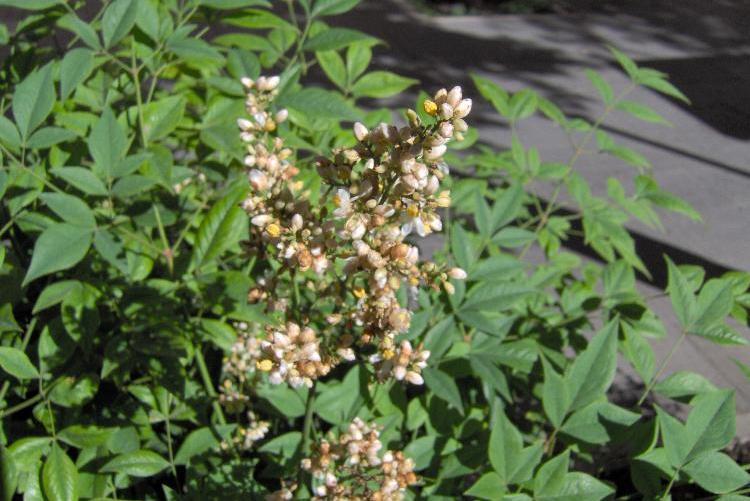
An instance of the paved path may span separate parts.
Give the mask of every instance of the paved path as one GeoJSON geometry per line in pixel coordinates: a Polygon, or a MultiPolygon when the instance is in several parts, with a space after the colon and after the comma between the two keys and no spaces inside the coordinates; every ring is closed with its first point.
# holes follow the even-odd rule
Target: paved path
{"type": "MultiPolygon", "coordinates": [[[[593,6],[587,13],[567,15],[475,16],[427,16],[416,12],[403,0],[367,0],[355,11],[336,20],[336,24],[358,28],[385,40],[389,47],[376,52],[375,65],[420,79],[426,90],[456,83],[473,90],[469,74],[475,71],[514,91],[528,86],[557,103],[568,114],[595,118],[602,108],[582,70],[590,66],[604,75],[618,89],[628,83],[610,56],[605,44],[615,45],[643,65],[665,71],[694,104],[688,107],[648,90],[640,90],[632,97],[655,108],[675,126],[671,128],[641,123],[622,114],[612,116],[604,126],[617,140],[645,154],[654,165],[655,177],[664,188],[688,200],[703,215],[704,223],[696,223],[677,215],[664,215],[665,232],[656,231],[636,223],[631,226],[638,243],[638,250],[653,273],[655,284],[662,286],[666,276],[661,255],[666,251],[679,263],[703,264],[714,275],[730,269],[750,270],[750,20],[750,2],[722,0],[633,0],[610,8],[606,2],[589,0],[593,6]]],[[[665,374],[675,370],[697,370],[721,386],[737,389],[739,413],[750,413],[750,386],[728,357],[732,356],[750,362],[750,348],[720,348],[699,339],[690,339],[678,352],[665,374]]],[[[525,144],[539,147],[544,160],[559,161],[569,159],[570,147],[561,132],[542,118],[525,121],[518,130],[525,144]]],[[[609,177],[630,179],[633,169],[617,160],[602,156],[588,156],[577,167],[589,179],[596,193],[603,194],[609,177]]],[[[476,102],[471,121],[480,127],[482,141],[500,147],[508,146],[510,133],[488,105],[476,102]]],[[[677,325],[667,299],[658,299],[651,303],[669,327],[670,337],[656,346],[658,360],[665,356],[677,334],[677,325]]],[[[640,284],[647,295],[658,290],[649,283],[640,284]]],[[[750,436],[749,425],[742,433],[750,436]]]]}

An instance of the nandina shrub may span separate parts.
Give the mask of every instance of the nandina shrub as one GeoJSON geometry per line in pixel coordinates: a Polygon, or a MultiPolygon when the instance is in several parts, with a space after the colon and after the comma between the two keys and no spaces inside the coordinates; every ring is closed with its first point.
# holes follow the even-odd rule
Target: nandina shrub
{"type": "Polygon", "coordinates": [[[416,82],[387,71],[366,71],[379,41],[361,32],[328,26],[322,20],[355,7],[357,0],[289,0],[283,17],[263,0],[73,2],[4,0],[27,15],[12,31],[0,25],[0,41],[6,44],[0,103],[0,239],[0,414],[0,461],[3,499],[133,499],[358,498],[592,499],[726,494],[737,499],[747,488],[748,474],[723,451],[734,438],[734,396],[695,373],[662,374],[688,335],[724,344],[745,345],[750,275],[736,272],[707,279],[702,269],[666,261],[669,295],[682,329],[668,358],[657,362],[649,341],[666,336],[665,327],[636,287],[636,271],[649,276],[624,225],[632,217],[659,228],[659,208],[700,218],[688,204],[659,188],[646,157],[620,144],[601,128],[611,113],[626,113],[650,123],[666,121],[635,98],[648,90],[685,100],[660,72],[642,67],[613,49],[631,84],[616,90],[594,71],[587,74],[602,100],[602,115],[592,120],[571,117],[528,88],[511,94],[485,78],[473,76],[476,89],[451,88],[420,96],[414,108],[395,118],[389,110],[362,110],[357,100],[398,94],[416,82]],[[515,132],[517,122],[539,112],[571,136],[570,158],[545,160],[515,132]],[[471,123],[471,93],[485,98],[510,125],[510,151],[496,151],[480,143],[471,123]],[[633,180],[610,180],[606,194],[594,193],[575,166],[593,148],[634,166],[633,180]],[[619,358],[643,380],[635,398],[622,400],[610,392],[619,358]],[[585,260],[561,247],[565,239],[580,238],[601,261],[585,260]],[[302,85],[314,64],[331,80],[332,90],[302,85]],[[685,423],[676,417],[670,399],[690,406],[685,423]],[[439,250],[427,261],[423,236],[439,250]],[[547,199],[530,188],[551,184],[547,199]]]}

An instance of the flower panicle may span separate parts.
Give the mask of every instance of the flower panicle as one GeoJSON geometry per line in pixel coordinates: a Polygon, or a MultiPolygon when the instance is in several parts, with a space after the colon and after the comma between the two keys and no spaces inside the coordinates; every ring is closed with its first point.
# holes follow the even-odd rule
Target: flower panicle
{"type": "Polygon", "coordinates": [[[400,128],[382,123],[371,129],[359,122],[353,125],[354,147],[335,149],[330,157],[317,158],[317,170],[328,190],[321,204],[313,204],[295,177],[300,171],[294,164],[294,152],[285,146],[277,127],[289,117],[285,109],[272,112],[280,83],[279,77],[259,77],[256,81],[245,79],[247,118],[238,120],[241,137],[247,148],[245,163],[250,191],[243,204],[251,220],[250,248],[261,249],[292,273],[313,271],[325,285],[320,288],[334,297],[336,312],[326,315],[319,333],[300,321],[299,311],[288,311],[290,301],[278,298],[278,281],[272,277],[250,290],[249,301],[263,301],[271,309],[285,313],[288,322],[283,329],[269,330],[252,356],[255,366],[245,359],[247,370],[267,373],[271,383],[286,382],[293,386],[310,386],[315,379],[328,373],[338,363],[362,357],[374,364],[378,379],[392,378],[422,385],[421,369],[426,366],[429,352],[408,343],[397,344],[396,337],[410,329],[412,312],[398,301],[397,292],[405,286],[413,297],[420,285],[453,293],[452,280],[465,280],[466,272],[420,259],[419,248],[410,240],[415,236],[425,237],[442,229],[441,211],[451,205],[450,191],[440,187],[449,170],[444,160],[448,142],[461,139],[468,126],[464,120],[471,110],[471,99],[464,98],[461,88],[441,89],[422,104],[427,118],[423,120],[415,110],[407,110],[408,124],[400,128]],[[342,262],[344,277],[340,277],[331,265],[342,262]]]}

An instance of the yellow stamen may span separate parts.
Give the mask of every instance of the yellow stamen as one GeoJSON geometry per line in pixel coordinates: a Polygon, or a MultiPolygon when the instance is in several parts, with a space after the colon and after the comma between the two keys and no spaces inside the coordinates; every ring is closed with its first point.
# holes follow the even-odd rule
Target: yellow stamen
{"type": "Polygon", "coordinates": [[[423,104],[424,111],[430,115],[434,115],[437,113],[438,107],[436,103],[430,100],[425,100],[423,104]]]}
{"type": "Polygon", "coordinates": [[[270,236],[275,238],[279,236],[281,232],[281,230],[280,226],[274,223],[271,223],[273,224],[269,224],[266,228],[266,231],[270,236]]]}
{"type": "Polygon", "coordinates": [[[273,364],[271,360],[266,359],[256,362],[256,368],[264,372],[268,372],[273,368],[273,364]]]}

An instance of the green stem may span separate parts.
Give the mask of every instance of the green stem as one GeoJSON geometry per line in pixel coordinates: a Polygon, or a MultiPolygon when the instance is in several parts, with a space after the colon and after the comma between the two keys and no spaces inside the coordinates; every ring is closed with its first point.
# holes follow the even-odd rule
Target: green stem
{"type": "MultiPolygon", "coordinates": [[[[315,398],[316,382],[314,381],[312,386],[309,390],[306,402],[304,422],[303,423],[303,433],[301,445],[301,453],[303,457],[308,455],[310,448],[310,438],[313,427],[313,420],[314,414],[313,410],[315,398]]],[[[306,473],[302,468],[298,468],[298,484],[302,485],[305,479],[306,473]]]]}
{"type": "Polygon", "coordinates": [[[172,437],[171,432],[171,424],[169,415],[171,411],[171,404],[172,396],[169,392],[167,399],[167,408],[165,414],[165,419],[167,438],[168,454],[172,473],[176,482],[178,478],[175,464],[174,460],[173,449],[172,437]]]}
{"type": "MultiPolygon", "coordinates": [[[[631,83],[609,104],[608,104],[579,144],[575,148],[575,150],[567,163],[570,172],[577,161],[581,156],[585,150],[585,148],[608,115],[614,110],[619,102],[635,89],[635,84],[631,83]]],[[[556,184],[547,207],[540,217],[535,233],[538,234],[545,226],[550,216],[556,208],[556,203],[560,195],[564,180],[560,180],[556,184]]],[[[535,240],[531,240],[521,251],[519,258],[523,258],[533,244],[535,240]]]]}
{"type": "Polygon", "coordinates": [[[680,336],[671,348],[669,352],[661,364],[658,370],[648,383],[642,395],[637,402],[636,407],[639,407],[645,400],[664,371],[679,347],[685,339],[687,335],[687,332],[683,330],[680,336]]]}
{"type": "Polygon", "coordinates": [[[206,391],[213,401],[213,408],[219,420],[220,424],[226,424],[226,419],[219,403],[216,399],[217,395],[215,390],[202,353],[200,349],[195,351],[195,356],[197,363],[204,385],[206,391]]]}

